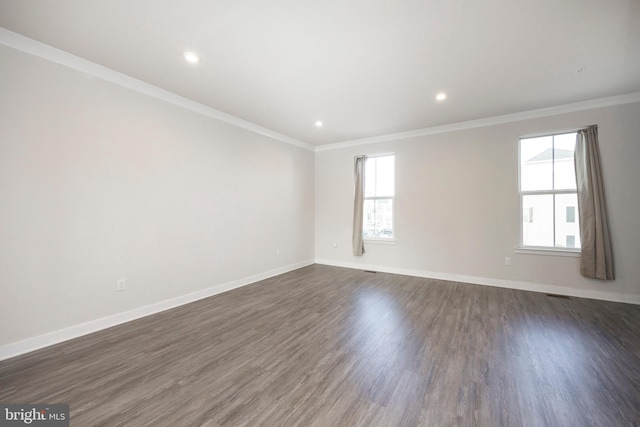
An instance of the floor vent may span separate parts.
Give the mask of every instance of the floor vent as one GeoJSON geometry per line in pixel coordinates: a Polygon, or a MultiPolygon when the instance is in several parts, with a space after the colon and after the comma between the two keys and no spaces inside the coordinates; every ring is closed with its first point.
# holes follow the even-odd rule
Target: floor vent
{"type": "Polygon", "coordinates": [[[572,298],[570,297],[565,295],[553,294],[546,294],[546,296],[555,298],[570,299],[572,298]]]}
{"type": "Polygon", "coordinates": [[[376,271],[366,270],[363,271],[366,273],[373,273],[373,274],[377,273],[376,271]]]}

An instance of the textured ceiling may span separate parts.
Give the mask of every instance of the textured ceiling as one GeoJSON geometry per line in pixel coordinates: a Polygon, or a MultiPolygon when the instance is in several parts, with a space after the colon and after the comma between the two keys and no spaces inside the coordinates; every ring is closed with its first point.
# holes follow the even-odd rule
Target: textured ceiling
{"type": "Polygon", "coordinates": [[[341,142],[640,91],[640,0],[459,0],[447,1],[425,0],[200,0],[0,0],[0,26],[258,125],[314,145],[341,142]],[[196,66],[186,64],[182,56],[185,49],[199,52],[202,61],[196,66]],[[438,91],[447,91],[448,99],[440,104],[433,99],[438,91]],[[321,130],[312,126],[317,119],[325,123],[321,130]]]}

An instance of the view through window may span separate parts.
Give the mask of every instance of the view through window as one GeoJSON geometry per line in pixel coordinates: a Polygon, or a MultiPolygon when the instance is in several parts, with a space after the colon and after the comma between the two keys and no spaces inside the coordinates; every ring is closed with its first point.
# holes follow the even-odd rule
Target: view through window
{"type": "Polygon", "coordinates": [[[392,239],[394,234],[393,220],[394,178],[394,155],[383,155],[367,157],[365,167],[365,191],[363,219],[363,237],[366,239],[392,239]]]}
{"type": "Polygon", "coordinates": [[[532,247],[574,250],[580,248],[579,222],[577,206],[576,182],[574,164],[574,151],[576,140],[576,132],[520,139],[520,157],[519,161],[520,181],[520,199],[521,211],[520,230],[521,234],[520,247],[532,247]]]}

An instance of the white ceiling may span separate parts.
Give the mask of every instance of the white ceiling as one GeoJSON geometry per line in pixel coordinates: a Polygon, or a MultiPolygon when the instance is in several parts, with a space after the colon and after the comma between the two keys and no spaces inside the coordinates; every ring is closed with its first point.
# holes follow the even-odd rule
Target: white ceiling
{"type": "Polygon", "coordinates": [[[640,91],[640,0],[200,0],[0,0],[0,26],[258,125],[314,145],[342,142],[640,91]],[[184,63],[184,50],[198,51],[202,61],[195,66],[184,63]],[[448,99],[440,104],[433,99],[438,91],[447,91],[448,99]],[[312,126],[317,119],[325,123],[321,130],[312,126]]]}

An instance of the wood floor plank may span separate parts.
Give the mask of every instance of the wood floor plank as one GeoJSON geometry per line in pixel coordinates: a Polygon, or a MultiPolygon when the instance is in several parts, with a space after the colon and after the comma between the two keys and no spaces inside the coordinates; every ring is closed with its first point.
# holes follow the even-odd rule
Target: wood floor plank
{"type": "Polygon", "coordinates": [[[575,298],[565,299],[535,293],[318,265],[314,265],[206,299],[15,358],[0,362],[0,403],[69,403],[72,426],[85,426],[581,426],[640,426],[640,306],[575,298]]]}

